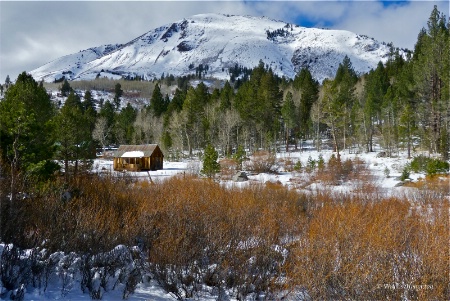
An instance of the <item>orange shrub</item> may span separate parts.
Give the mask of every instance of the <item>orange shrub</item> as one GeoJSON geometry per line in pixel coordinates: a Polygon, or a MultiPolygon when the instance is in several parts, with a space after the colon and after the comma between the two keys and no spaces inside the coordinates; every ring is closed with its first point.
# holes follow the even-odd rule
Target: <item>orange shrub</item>
{"type": "Polygon", "coordinates": [[[256,151],[252,156],[250,162],[247,162],[246,167],[247,169],[256,173],[268,173],[275,172],[276,157],[275,154],[271,153],[267,151],[256,151]]]}
{"type": "Polygon", "coordinates": [[[227,158],[223,158],[225,159],[220,160],[221,173],[222,179],[227,180],[228,180],[232,179],[233,175],[238,171],[238,164],[236,160],[227,158]]]}

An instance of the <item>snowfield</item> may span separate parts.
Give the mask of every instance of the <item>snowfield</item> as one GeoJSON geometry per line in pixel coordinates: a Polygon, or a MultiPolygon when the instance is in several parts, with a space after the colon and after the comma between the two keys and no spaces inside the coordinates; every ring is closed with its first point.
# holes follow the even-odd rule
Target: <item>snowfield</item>
{"type": "MultiPolygon", "coordinates": [[[[311,174],[305,171],[305,167],[309,158],[318,161],[320,154],[326,163],[334,153],[330,150],[323,150],[320,152],[310,149],[308,150],[277,153],[276,173],[267,173],[253,174],[248,172],[249,181],[243,182],[234,182],[229,179],[223,179],[219,176],[215,179],[226,186],[243,187],[262,184],[267,182],[278,183],[291,189],[297,189],[302,192],[314,192],[320,189],[325,189],[338,192],[350,193],[356,190],[361,183],[349,182],[340,183],[340,185],[328,185],[318,182],[311,182],[311,174]],[[287,171],[284,165],[284,161],[301,162],[303,167],[300,172],[292,171],[287,171]]],[[[387,197],[392,196],[402,196],[408,191],[414,188],[400,186],[402,182],[399,178],[403,169],[411,160],[406,158],[406,153],[400,152],[398,156],[393,158],[383,157],[378,157],[378,152],[353,154],[355,153],[341,152],[341,161],[359,159],[364,163],[370,172],[372,184],[379,189],[376,191],[387,197]],[[386,174],[388,169],[388,177],[386,174]]],[[[173,176],[181,176],[187,174],[199,174],[202,167],[200,160],[188,160],[180,162],[171,162],[165,161],[163,170],[144,172],[117,172],[113,171],[112,160],[98,159],[94,161],[94,172],[112,173],[117,176],[128,176],[145,181],[150,179],[154,182],[162,181],[173,176]]],[[[424,173],[410,173],[410,180],[415,181],[426,178],[424,173]]],[[[417,153],[412,156],[420,155],[417,153]]]]}

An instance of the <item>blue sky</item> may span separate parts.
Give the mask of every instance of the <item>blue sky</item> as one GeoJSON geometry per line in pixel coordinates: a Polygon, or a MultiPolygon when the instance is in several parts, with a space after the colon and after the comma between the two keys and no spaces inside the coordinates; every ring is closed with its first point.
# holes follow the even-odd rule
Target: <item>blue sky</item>
{"type": "Polygon", "coordinates": [[[434,5],[438,5],[439,10],[449,17],[449,1],[294,1],[140,1],[136,2],[120,1],[107,2],[103,1],[75,1],[71,2],[57,1],[44,2],[40,1],[22,2],[0,0],[0,83],[4,82],[7,74],[14,81],[20,72],[32,70],[59,57],[91,47],[112,43],[125,43],[157,27],[200,13],[222,13],[263,16],[303,26],[349,30],[359,34],[363,34],[385,42],[393,42],[396,47],[413,49],[419,30],[425,26],[434,5]]]}

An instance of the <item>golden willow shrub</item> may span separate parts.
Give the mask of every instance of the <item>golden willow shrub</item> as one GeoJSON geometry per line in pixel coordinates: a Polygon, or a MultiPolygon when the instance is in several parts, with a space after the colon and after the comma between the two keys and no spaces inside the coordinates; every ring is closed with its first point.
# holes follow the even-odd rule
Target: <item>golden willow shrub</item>
{"type": "MultiPolygon", "coordinates": [[[[140,249],[147,254],[148,265],[152,273],[165,289],[180,297],[194,297],[205,284],[220,291],[229,290],[236,298],[243,299],[250,294],[280,297],[282,292],[293,294],[301,288],[314,299],[323,300],[347,299],[362,300],[396,300],[405,297],[412,300],[448,300],[449,248],[449,205],[435,194],[428,196],[426,203],[414,202],[406,197],[383,199],[377,195],[371,197],[338,195],[329,191],[319,192],[309,195],[297,193],[276,185],[265,185],[228,189],[214,182],[191,177],[172,178],[156,184],[135,181],[129,178],[113,178],[94,176],[84,176],[74,179],[69,185],[56,181],[35,191],[28,197],[13,205],[18,214],[8,217],[9,232],[16,235],[1,238],[22,248],[42,246],[49,250],[95,254],[108,251],[121,244],[129,246],[139,245],[140,249]],[[61,198],[68,190],[71,195],[70,199],[61,198]]],[[[423,196],[419,190],[417,198],[423,196]]]]}
{"type": "Polygon", "coordinates": [[[146,204],[158,212],[154,226],[157,230],[158,236],[152,242],[149,254],[149,260],[156,275],[166,288],[177,295],[192,296],[203,282],[222,289],[231,288],[236,289],[236,294],[244,296],[252,292],[259,293],[267,291],[269,287],[277,287],[276,281],[283,264],[283,255],[274,247],[283,243],[296,235],[297,220],[303,216],[303,207],[299,206],[298,197],[295,193],[286,190],[278,191],[257,187],[251,189],[237,190],[226,189],[213,182],[192,178],[187,180],[179,179],[172,179],[162,184],[165,189],[154,188],[158,190],[153,201],[146,204]]]}
{"type": "Polygon", "coordinates": [[[298,240],[295,249],[291,252],[293,263],[289,274],[291,279],[295,279],[297,285],[304,286],[313,299],[326,300],[344,299],[359,300],[398,300],[405,297],[412,300],[443,300],[449,298],[448,283],[449,262],[448,245],[449,232],[448,219],[448,205],[433,208],[431,221],[430,214],[420,214],[411,208],[411,204],[407,200],[387,199],[378,202],[364,203],[354,200],[348,200],[339,205],[328,203],[316,210],[308,223],[305,235],[298,240]]]}

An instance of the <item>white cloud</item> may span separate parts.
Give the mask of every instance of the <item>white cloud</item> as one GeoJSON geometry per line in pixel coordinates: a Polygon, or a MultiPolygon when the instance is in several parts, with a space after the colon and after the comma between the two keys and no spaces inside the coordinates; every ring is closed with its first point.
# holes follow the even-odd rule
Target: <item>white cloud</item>
{"type": "Polygon", "coordinates": [[[434,4],[438,4],[438,9],[448,15],[448,2],[415,1],[401,4],[402,5],[392,5],[385,7],[379,3],[373,2],[369,2],[364,5],[353,5],[346,13],[345,18],[336,21],[332,28],[350,30],[360,34],[365,34],[380,41],[389,42],[393,42],[396,47],[413,49],[416,42],[418,33],[422,27],[426,27],[427,21],[431,13],[434,4]]]}

